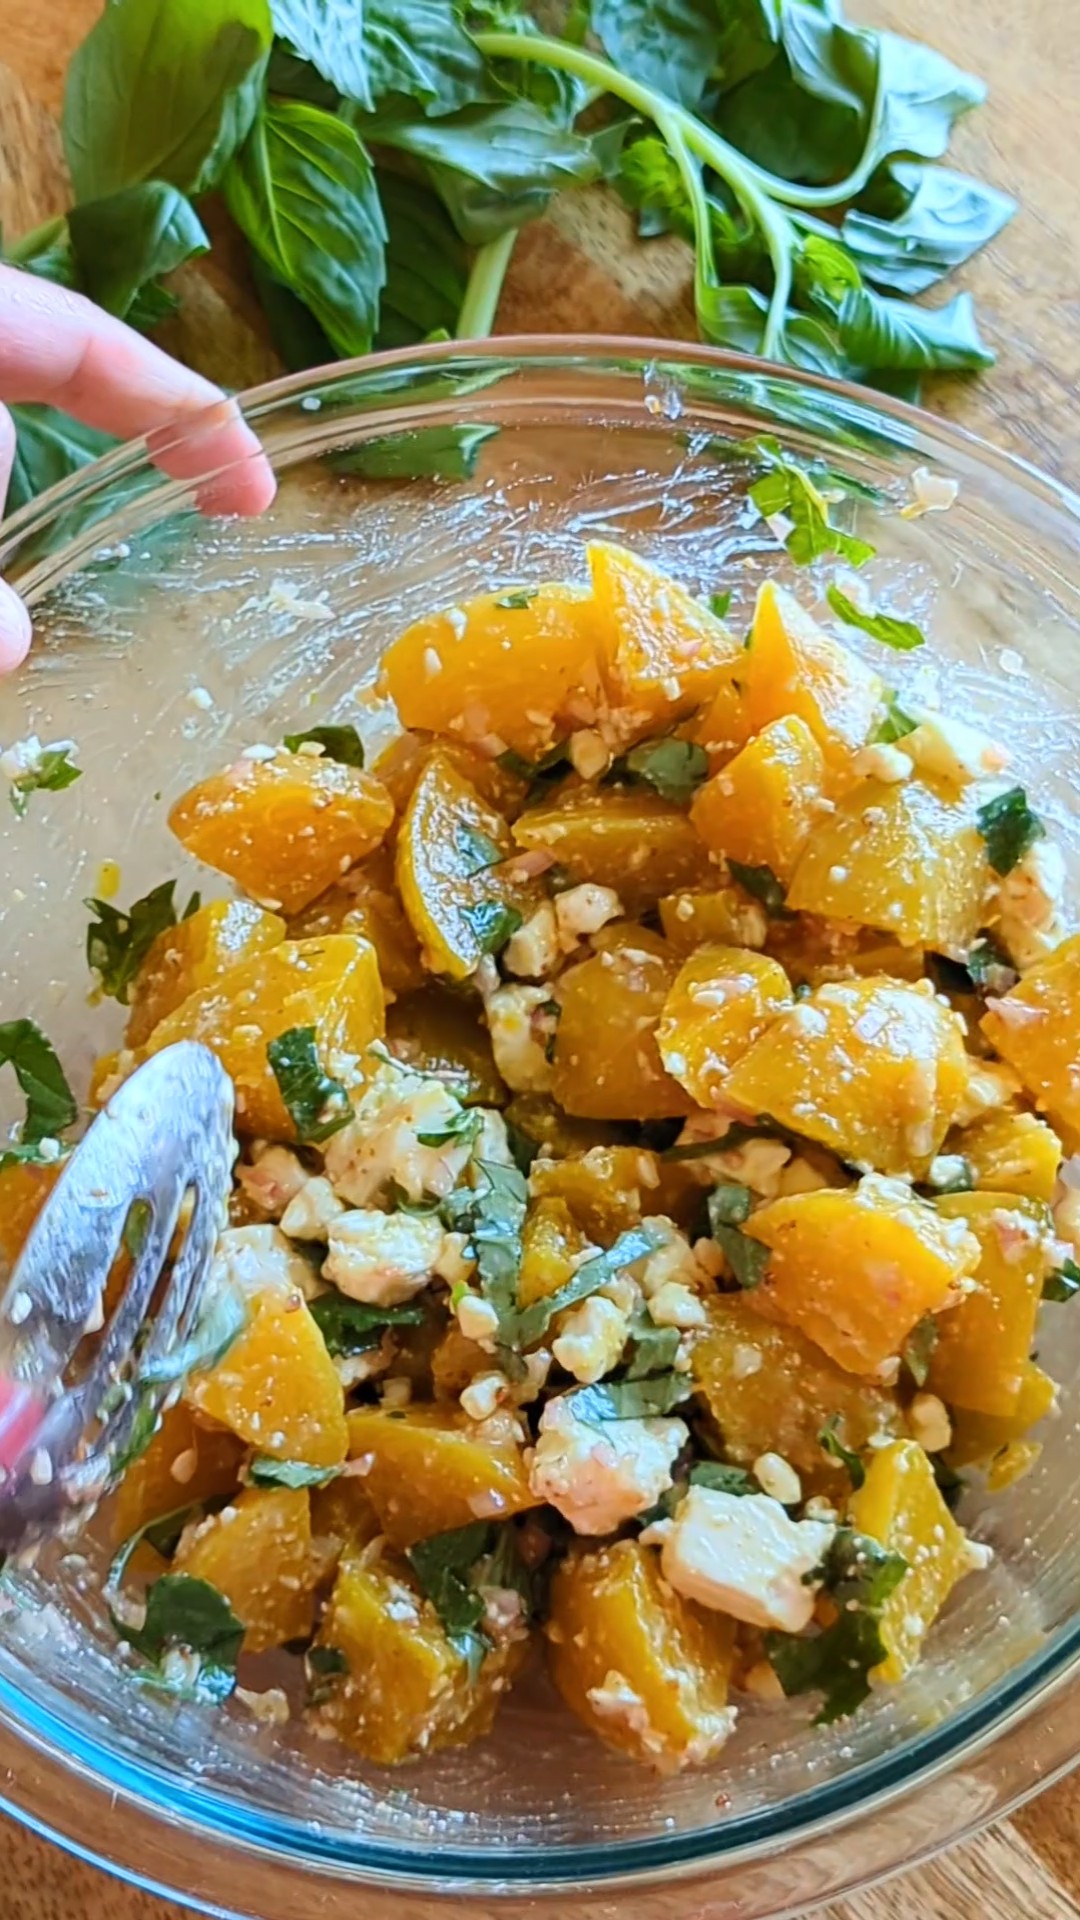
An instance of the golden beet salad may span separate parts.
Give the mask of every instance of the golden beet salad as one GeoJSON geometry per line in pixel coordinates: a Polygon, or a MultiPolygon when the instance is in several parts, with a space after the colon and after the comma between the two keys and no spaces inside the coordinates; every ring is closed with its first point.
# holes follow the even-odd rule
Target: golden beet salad
{"type": "MultiPolygon", "coordinates": [[[[103,986],[128,1006],[126,1049],[98,1066],[97,1102],[142,1060],[181,1038],[210,1046],[234,1080],[240,1155],[214,1282],[244,1308],[128,1471],[116,1497],[110,1599],[143,1678],[218,1701],[233,1691],[271,1720],[302,1714],[367,1760],[388,1765],[483,1736],[525,1665],[543,1660],[564,1703],[602,1742],[664,1772],[711,1761],[729,1737],[740,1703],[802,1694],[821,1720],[841,1717],[910,1671],[954,1586],[990,1559],[954,1516],[972,1472],[1001,1490],[1031,1466],[1056,1389],[1030,1355],[1041,1305],[1077,1291],[1080,1200],[1058,1178],[1080,1135],[1080,937],[1065,937],[1062,857],[994,742],[939,710],[905,709],[878,674],[772,581],[761,586],[748,638],[640,556],[603,542],[588,547],[589,584],[502,589],[416,620],[385,653],[381,683],[403,728],[368,769],[356,727],[331,723],[249,751],[174,802],[169,821],[183,848],[238,889],[177,919],[169,882],[122,914],[99,901],[89,951],[103,986]],[[271,1684],[247,1658],[285,1649],[271,1684]]],[[[55,1171],[29,1162],[0,1172],[6,1255],[16,1249],[55,1171]]],[[[874,632],[871,614],[830,593],[841,618],[874,632]]]]}

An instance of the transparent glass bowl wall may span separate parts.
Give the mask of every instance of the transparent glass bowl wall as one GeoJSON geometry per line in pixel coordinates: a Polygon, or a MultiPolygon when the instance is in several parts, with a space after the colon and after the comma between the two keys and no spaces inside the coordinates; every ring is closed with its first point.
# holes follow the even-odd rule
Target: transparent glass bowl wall
{"type": "MultiPolygon", "coordinates": [[[[730,444],[766,432],[889,498],[842,497],[834,511],[880,549],[862,577],[928,630],[927,658],[863,650],[909,699],[944,686],[956,711],[987,713],[1040,806],[1074,845],[1072,777],[1080,736],[1076,683],[1076,508],[1048,482],[912,411],[703,351],[560,341],[418,351],[263,390],[246,407],[280,476],[278,501],[260,522],[209,521],[192,512],[190,492],[126,449],[8,524],[0,564],[32,599],[38,640],[29,666],[0,692],[0,738],[76,739],[85,777],[64,795],[36,797],[24,822],[0,815],[7,885],[0,907],[0,1018],[30,1013],[53,1035],[82,1093],[92,1059],[119,1039],[120,1011],[85,1003],[85,905],[104,860],[121,865],[121,903],[175,873],[181,892],[222,890],[184,861],[164,827],[169,799],[244,746],[323,719],[354,719],[372,740],[389,727],[370,690],[381,649],[409,617],[495,584],[582,575],[586,538],[623,540],[701,591],[733,590],[731,624],[745,627],[759,580],[778,573],[812,603],[837,565],[795,570],[745,498],[755,471],[730,444]],[[961,482],[950,512],[900,518],[918,466],[961,482]],[[369,478],[341,466],[415,471],[452,457],[466,425],[476,471],[457,480],[369,478]]],[[[11,1804],[121,1869],[215,1905],[269,1916],[334,1912],[349,1884],[394,1885],[490,1903],[571,1884],[581,1911],[604,1912],[615,1881],[640,1883],[641,1911],[659,1915],[687,1876],[748,1920],[844,1887],[964,1830],[1072,1754],[1067,1726],[1046,1709],[986,1756],[979,1748],[1068,1668],[1080,1643],[1074,1328],[1058,1310],[1045,1359],[1067,1386],[1039,1468],[1018,1488],[988,1503],[969,1495],[968,1519],[997,1552],[993,1573],[962,1588],[921,1670],[846,1726],[815,1730],[803,1704],[747,1709],[720,1765],[662,1783],[607,1754],[560,1710],[538,1677],[510,1700],[492,1740],[389,1776],[290,1728],[269,1732],[237,1705],[221,1716],[175,1706],[122,1680],[87,1570],[69,1563],[26,1581],[0,1626],[0,1758],[12,1771],[11,1804]]]]}

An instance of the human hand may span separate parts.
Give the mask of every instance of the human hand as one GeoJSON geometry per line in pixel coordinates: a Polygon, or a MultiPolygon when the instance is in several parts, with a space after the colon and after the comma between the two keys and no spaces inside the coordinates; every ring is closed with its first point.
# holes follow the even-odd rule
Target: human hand
{"type": "MultiPolygon", "coordinates": [[[[210,475],[196,491],[196,503],[205,512],[253,515],[264,511],[275,495],[273,471],[235,404],[209,382],[173,360],[141,336],[81,296],[10,267],[0,266],[0,401],[47,403],[72,415],[82,423],[125,439],[146,435],[152,459],[173,478],[197,481],[210,475]]],[[[23,659],[31,642],[30,615],[12,587],[0,580],[0,673],[9,671],[23,659]]],[[[0,404],[0,503],[6,495],[15,453],[15,427],[9,412],[0,404]]]]}

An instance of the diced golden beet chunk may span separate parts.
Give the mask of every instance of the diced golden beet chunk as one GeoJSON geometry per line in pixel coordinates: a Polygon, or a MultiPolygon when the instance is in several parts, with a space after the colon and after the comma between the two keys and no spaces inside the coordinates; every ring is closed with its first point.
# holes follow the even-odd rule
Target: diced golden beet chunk
{"type": "Polygon", "coordinates": [[[537,1199],[529,1209],[522,1235],[522,1255],[517,1284],[518,1305],[524,1308],[556,1292],[572,1275],[586,1244],[586,1239],[564,1199],[553,1196],[537,1199]]]}
{"type": "Polygon", "coordinates": [[[403,815],[420,776],[434,752],[446,755],[461,775],[495,811],[509,819],[517,816],[529,788],[529,780],[510,770],[504,763],[457,739],[426,733],[407,732],[398,736],[388,745],[372,770],[389,791],[398,815],[403,815]]]}
{"type": "Polygon", "coordinates": [[[490,1350],[464,1335],[452,1319],[432,1352],[431,1371],[431,1385],[435,1400],[439,1402],[457,1402],[462,1392],[478,1374],[491,1371],[496,1362],[490,1350]]]}
{"type": "Polygon", "coordinates": [[[564,1199],[574,1220],[590,1240],[606,1248],[624,1231],[651,1215],[666,1215],[686,1224],[688,1216],[700,1211],[702,1188],[691,1163],[663,1162],[651,1151],[627,1145],[597,1145],[582,1153],[569,1153],[561,1159],[537,1159],[530,1172],[530,1189],[533,1197],[564,1199]]]}
{"type": "Polygon", "coordinates": [[[724,1615],[698,1607],[680,1596],[662,1579],[658,1554],[629,1538],[592,1552],[573,1552],[554,1576],[547,1629],[551,1675],[564,1701],[601,1740],[666,1774],[709,1762],[728,1738],[734,1716],[726,1701],[734,1649],[734,1623],[724,1615]]]}
{"type": "Polygon", "coordinates": [[[359,936],[342,934],[282,944],[237,967],[215,985],[197,991],[156,1026],[147,1047],[152,1054],[183,1038],[202,1042],[216,1054],[236,1087],[236,1125],[239,1132],[279,1140],[292,1140],[296,1134],[268,1060],[268,1043],[291,1029],[314,1027],[319,1061],[326,1072],[351,1090],[361,1084],[363,1054],[384,1029],[384,1005],[374,948],[359,936]]]}
{"type": "Polygon", "coordinates": [[[935,1482],[933,1469],[925,1452],[913,1441],[897,1440],[872,1456],[864,1483],[850,1501],[849,1518],[856,1528],[907,1559],[908,1570],[883,1607],[880,1619],[881,1638],[888,1651],[887,1659],[874,1669],[871,1677],[880,1683],[899,1682],[917,1661],[923,1640],[958,1580],[980,1563],[964,1534],[951,1515],[935,1482]]]}
{"type": "Polygon", "coordinates": [[[823,985],[768,1027],[732,1071],[724,1088],[727,1098],[754,1113],[765,1113],[854,1163],[892,1173],[922,1173],[943,1142],[965,1095],[969,1067],[959,1021],[926,984],[912,986],[885,975],[823,985]]]}
{"type": "Polygon", "coordinates": [[[720,669],[739,651],[738,644],[718,619],[674,581],[628,549],[607,542],[592,542],[587,549],[593,590],[592,613],[602,679],[615,728],[624,739],[640,737],[688,715],[712,695],[720,669]]]}
{"type": "Polygon", "coordinates": [[[230,1429],[260,1453],[321,1467],[338,1465],[345,1457],[348,1442],[342,1386],[321,1334],[300,1293],[274,1285],[253,1295],[249,1323],[215,1367],[190,1377],[186,1394],[192,1408],[230,1429]]]}
{"type": "Polygon", "coordinates": [[[504,1112],[507,1124],[515,1127],[533,1143],[540,1154],[550,1157],[581,1154],[596,1146],[607,1146],[621,1131],[603,1122],[576,1119],[565,1114],[548,1095],[528,1094],[515,1094],[504,1112]]]}
{"type": "Polygon", "coordinates": [[[567,789],[550,801],[528,809],[514,825],[514,839],[522,849],[547,848],[574,884],[587,881],[615,889],[627,915],[635,916],[655,906],[662,895],[698,884],[706,886],[717,871],[684,809],[662,799],[659,794],[636,788],[576,788],[567,789]]]}
{"type": "Polygon", "coordinates": [[[317,1564],[312,1548],[308,1491],[280,1488],[248,1488],[226,1509],[189,1527],[182,1537],[173,1563],[174,1570],[208,1582],[222,1593],[245,1629],[244,1650],[255,1655],[309,1635],[312,1630],[317,1564]]]}
{"type": "Polygon", "coordinates": [[[402,822],[397,844],[396,873],[402,905],[419,941],[426,966],[459,981],[472,973],[485,953],[493,950],[495,925],[505,907],[527,912],[528,893],[520,881],[499,869],[513,851],[507,824],[462,777],[448,755],[432,755],[414,790],[402,822]]]}
{"type": "Polygon", "coordinates": [[[780,1011],[791,1005],[790,985],[782,968],[775,960],[745,949],[710,944],[700,948],[683,964],[667,996],[657,1031],[659,1053],[669,1073],[688,1091],[699,1107],[720,1105],[729,1072],[780,1011]]]}
{"type": "Polygon", "coordinates": [[[503,1106],[509,1094],[496,1067],[489,1034],[476,1005],[449,991],[430,984],[425,990],[400,999],[387,1013],[387,1040],[393,1054],[404,1063],[441,1075],[464,1103],[503,1106]]]}
{"type": "Polygon", "coordinates": [[[590,599],[580,588],[553,583],[536,589],[508,590],[486,594],[415,621],[389,648],[383,658],[382,682],[395,702],[403,726],[460,735],[469,743],[487,742],[490,737],[527,758],[538,757],[573,726],[570,714],[584,696],[594,707],[598,683],[593,655],[594,614],[590,599]]]}
{"type": "Polygon", "coordinates": [[[664,1070],[655,1034],[676,972],[675,963],[634,947],[597,955],[569,969],[558,981],[557,994],[561,1009],[555,1039],[552,1075],[553,1096],[570,1113],[596,1118],[639,1120],[685,1114],[693,1104],[683,1088],[664,1070]]]}
{"type": "MultiPolygon", "coordinates": [[[[989,1415],[958,1407],[954,1412],[952,1439],[946,1457],[949,1465],[958,1469],[974,1464],[982,1465],[995,1460],[1008,1449],[1020,1446],[1031,1446],[1026,1437],[1036,1425],[1051,1412],[1056,1403],[1057,1389],[1053,1380],[1032,1361],[1028,1359],[1023,1369],[1020,1388],[1014,1408],[1008,1415],[989,1415]]],[[[1035,1445],[1034,1458],[1041,1450],[1035,1445]]]]}
{"type": "Polygon", "coordinates": [[[706,749],[713,770],[722,765],[750,739],[752,732],[746,700],[746,687],[748,660],[746,648],[741,647],[718,672],[710,700],[692,725],[693,738],[706,749]]]}
{"type": "Polygon", "coordinates": [[[820,807],[825,778],[825,763],[822,751],[806,723],[795,715],[770,723],[698,791],[691,808],[691,818],[702,839],[713,852],[749,866],[768,866],[786,885],[807,842],[823,813],[820,807]]]}
{"type": "Polygon", "coordinates": [[[233,1432],[201,1422],[183,1400],[167,1410],[147,1449],[130,1464],[117,1490],[113,1512],[113,1537],[118,1544],[148,1523],[190,1505],[231,1493],[238,1487],[246,1446],[233,1432]]]}
{"type": "Polygon", "coordinates": [[[392,850],[384,846],[289,922],[289,939],[311,938],[340,933],[359,935],[374,946],[383,988],[388,998],[419,990],[427,978],[421,962],[418,941],[398,899],[392,850]]]}
{"type": "Polygon", "coordinates": [[[193,993],[216,985],[231,969],[283,943],[286,923],[277,915],[245,901],[214,901],[156,937],[134,985],[125,1043],[134,1049],[144,1044],[160,1021],[179,1007],[193,993]]]}
{"type": "Polygon", "coordinates": [[[380,1765],[393,1765],[451,1745],[464,1745],[490,1731],[500,1701],[525,1657],[528,1642],[524,1639],[487,1654],[474,1678],[464,1656],[451,1642],[432,1604],[421,1596],[407,1563],[393,1554],[374,1559],[370,1551],[362,1556],[347,1554],[342,1561],[316,1643],[345,1657],[347,1672],[326,1677],[325,1696],[316,1709],[316,1720],[364,1757],[380,1765]]]}
{"type": "Polygon", "coordinates": [[[901,1182],[870,1175],[850,1190],[825,1189],[774,1200],[750,1216],[744,1231],[772,1250],[756,1305],[798,1327],[848,1372],[870,1375],[900,1350],[919,1319],[942,1308],[956,1282],[975,1270],[980,1245],[961,1219],[945,1219],[901,1182]]]}
{"type": "Polygon", "coordinates": [[[658,903],[664,937],[677,952],[688,953],[708,941],[730,946],[760,948],[765,942],[768,924],[763,908],[736,886],[726,886],[707,891],[684,891],[665,896],[658,903]]]}
{"type": "Polygon", "coordinates": [[[976,1187],[994,1192],[1013,1193],[1044,1202],[1052,1201],[1063,1152],[1061,1141],[1051,1128],[1032,1114],[1021,1111],[994,1112],[956,1133],[947,1150],[962,1155],[972,1167],[976,1187]]]}
{"type": "Polygon", "coordinates": [[[772,721],[793,715],[804,721],[819,745],[831,775],[847,775],[853,756],[868,739],[879,713],[883,690],[878,676],[821,627],[791,595],[768,580],[759,592],[746,659],[745,700],[750,732],[757,733],[772,721]]]}
{"type": "Polygon", "coordinates": [[[866,779],[839,800],[833,813],[820,819],[795,869],[787,896],[790,908],[882,929],[901,942],[920,943],[938,952],[963,953],[973,943],[983,922],[990,875],[984,843],[976,828],[971,805],[943,782],[913,778],[892,784],[866,779]]]}
{"type": "Polygon", "coordinates": [[[392,1545],[403,1549],[421,1539],[483,1519],[500,1520],[539,1504],[529,1487],[520,1444],[509,1431],[504,1439],[493,1439],[446,1405],[411,1405],[400,1412],[364,1407],[349,1414],[349,1449],[352,1459],[368,1463],[360,1478],[392,1545]]]}
{"type": "Polygon", "coordinates": [[[7,1281],[21,1253],[31,1229],[50,1195],[63,1168],[63,1159],[52,1162],[12,1161],[0,1169],[0,1280],[7,1281]]]}
{"type": "Polygon", "coordinates": [[[1047,1112],[1054,1125],[1067,1131],[1070,1147],[1080,1134],[1080,934],[1065,941],[1046,959],[1032,966],[1008,994],[990,1003],[981,1025],[992,1046],[1014,1068],[1038,1107],[1047,1112]]]}
{"type": "Polygon", "coordinates": [[[821,1433],[830,1425],[842,1447],[861,1455],[873,1439],[903,1432],[903,1416],[894,1393],[845,1371],[795,1327],[763,1319],[746,1295],[717,1295],[709,1304],[709,1326],[692,1351],[695,1390],[702,1396],[727,1458],[748,1468],[765,1452],[779,1453],[799,1472],[805,1493],[820,1492],[839,1498],[850,1488],[846,1469],[821,1445],[821,1433]]]}
{"type": "Polygon", "coordinates": [[[1047,1207],[1016,1195],[981,1192],[942,1196],[935,1204],[944,1218],[963,1221],[979,1242],[980,1258],[974,1273],[975,1287],[939,1317],[928,1382],[930,1389],[950,1404],[994,1416],[1008,1416],[1015,1411],[1024,1379],[1048,1265],[1044,1243],[1052,1225],[1047,1207]]]}
{"type": "Polygon", "coordinates": [[[264,908],[296,914],[380,844],[393,820],[393,805],[385,788],[368,773],[325,757],[280,750],[272,761],[245,759],[194,787],[174,804],[168,817],[171,830],[194,857],[228,876],[264,908]]]}
{"type": "Polygon", "coordinates": [[[310,1498],[310,1525],[316,1550],[325,1549],[330,1557],[357,1553],[377,1537],[381,1531],[379,1520],[361,1481],[352,1476],[342,1476],[312,1490],[310,1498]]]}

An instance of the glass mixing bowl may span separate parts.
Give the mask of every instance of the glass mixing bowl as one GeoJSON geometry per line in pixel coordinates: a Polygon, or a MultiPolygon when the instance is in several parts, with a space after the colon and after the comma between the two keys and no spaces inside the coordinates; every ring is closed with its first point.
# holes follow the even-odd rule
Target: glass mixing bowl
{"type": "MultiPolygon", "coordinates": [[[[7,881],[0,907],[1,1012],[34,1017],[50,1032],[83,1092],[92,1058],[118,1041],[120,1009],[86,1004],[85,904],[104,861],[120,863],[124,901],[170,874],[196,880],[164,826],[167,800],[244,746],[323,719],[357,719],[369,736],[387,725],[368,692],[383,645],[410,616],[493,584],[582,575],[582,541],[598,534],[631,544],[701,591],[731,588],[734,625],[745,624],[758,580],[778,571],[812,601],[835,570],[830,562],[800,574],[745,497],[755,469],[732,443],[767,434],[837,470],[838,513],[879,548],[863,577],[930,633],[926,656],[871,656],[904,693],[941,682],[955,711],[978,713],[1011,744],[1018,773],[1068,845],[1077,883],[1074,777],[1080,734],[1075,665],[1080,602],[1073,582],[1080,504],[1046,479],[916,411],[826,382],[702,350],[657,343],[557,339],[424,348],[283,381],[243,403],[280,477],[276,504],[260,521],[207,520],[194,511],[192,485],[163,477],[139,446],[122,449],[16,516],[2,531],[0,565],[30,599],[38,638],[28,666],[0,689],[0,738],[75,739],[84,778],[64,794],[35,796],[25,820],[0,813],[7,881]],[[960,483],[951,510],[902,518],[916,468],[960,483]]],[[[661,1781],[606,1752],[559,1710],[539,1678],[513,1695],[492,1739],[389,1775],[308,1738],[300,1724],[267,1729],[235,1702],[222,1712],[190,1708],[138,1688],[122,1673],[96,1591],[97,1546],[9,1579],[0,1624],[0,1796],[11,1811],[118,1872],[211,1909],[283,1920],[418,1916],[443,1894],[477,1917],[571,1901],[581,1916],[765,1920],[909,1863],[1003,1810],[1069,1764],[1080,1749],[1080,1476],[1076,1471],[1080,1312],[1054,1308],[1048,1363],[1065,1388],[1039,1464],[1024,1482],[990,1501],[969,1489],[964,1517],[996,1551],[992,1573],[962,1586],[916,1674],[845,1724],[817,1730],[804,1703],[745,1707],[730,1747],[711,1770],[661,1781]]]]}

